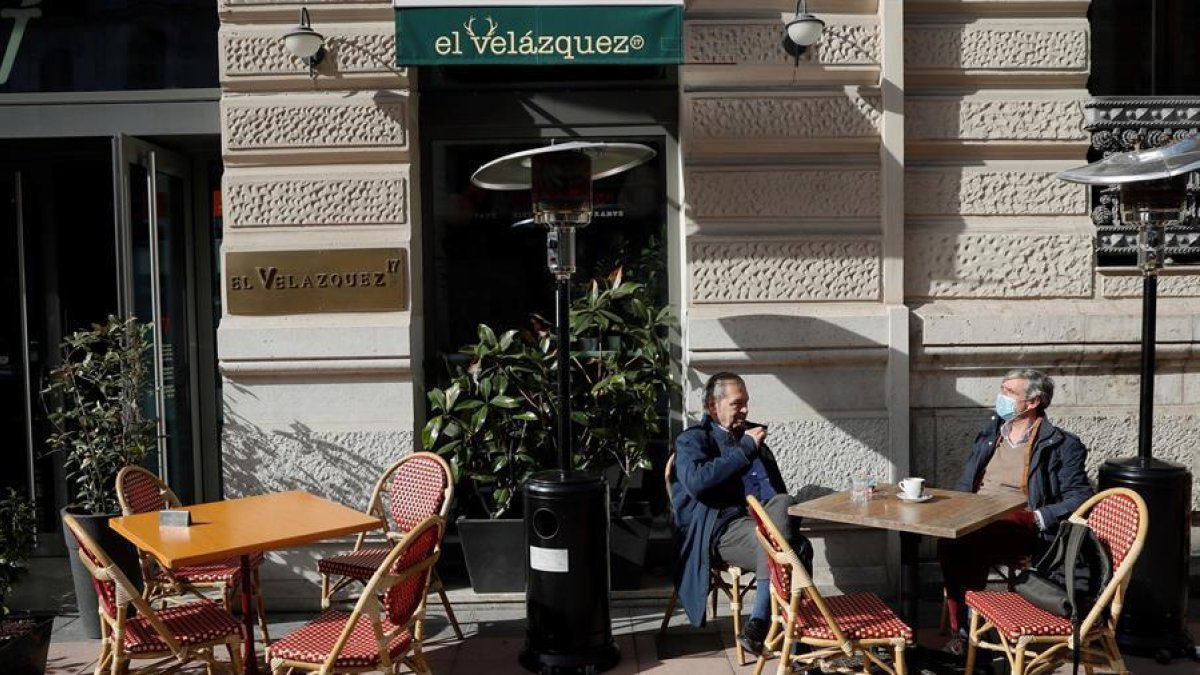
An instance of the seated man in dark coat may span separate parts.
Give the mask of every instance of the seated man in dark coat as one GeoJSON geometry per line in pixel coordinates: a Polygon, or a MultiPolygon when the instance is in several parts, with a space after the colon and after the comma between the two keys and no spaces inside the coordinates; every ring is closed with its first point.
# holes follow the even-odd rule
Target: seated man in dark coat
{"type": "Polygon", "coordinates": [[[1017,369],[1004,375],[993,414],[977,437],[956,489],[965,492],[1018,494],[1026,497],[1028,507],[957,540],[941,539],[938,543],[938,556],[945,582],[949,617],[953,637],[946,650],[957,653],[963,650],[966,610],[964,598],[966,590],[984,589],[989,568],[997,564],[1009,564],[1039,553],[1053,538],[1059,524],[1094,493],[1085,472],[1087,450],[1078,437],[1055,426],[1045,414],[1054,394],[1054,380],[1034,369],[1017,369]]]}
{"type": "Polygon", "coordinates": [[[710,564],[714,556],[730,564],[757,571],[756,597],[749,618],[737,640],[752,653],[760,653],[770,621],[769,575],[766,556],[755,536],[755,524],[746,507],[746,495],[753,495],[761,502],[772,521],[787,538],[805,566],[811,570],[812,549],[806,538],[794,532],[799,519],[788,516],[787,508],[795,501],[788,493],[773,455],[766,444],[767,427],[747,422],[748,395],[743,378],[724,371],[709,378],[703,395],[706,414],[699,423],[683,431],[676,439],[672,495],[677,531],[676,583],[681,604],[693,625],[704,626],[710,564]]]}

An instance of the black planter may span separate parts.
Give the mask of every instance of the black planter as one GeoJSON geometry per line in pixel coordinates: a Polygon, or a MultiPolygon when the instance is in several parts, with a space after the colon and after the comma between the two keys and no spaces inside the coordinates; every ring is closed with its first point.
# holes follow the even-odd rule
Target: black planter
{"type": "Polygon", "coordinates": [[[15,612],[0,620],[0,624],[28,621],[32,623],[27,632],[15,637],[0,641],[0,662],[6,675],[44,675],[51,638],[54,617],[53,613],[25,612],[15,612]]]}
{"type": "MultiPolygon", "coordinates": [[[[115,514],[99,515],[76,513],[69,506],[61,513],[72,515],[81,528],[114,562],[137,589],[141,590],[141,576],[136,547],[109,527],[108,522],[115,514]]],[[[100,625],[98,611],[98,601],[89,572],[80,560],[77,542],[64,523],[63,531],[70,563],[77,608],[84,634],[91,639],[100,639],[100,625]]]]}
{"type": "Polygon", "coordinates": [[[526,579],[526,551],[523,519],[473,519],[461,518],[456,521],[463,552],[472,587],[478,593],[524,592],[526,579]]]}
{"type": "Polygon", "coordinates": [[[610,564],[611,584],[613,590],[636,590],[641,588],[641,578],[646,565],[647,550],[652,520],[649,515],[613,517],[610,522],[610,564]]]}

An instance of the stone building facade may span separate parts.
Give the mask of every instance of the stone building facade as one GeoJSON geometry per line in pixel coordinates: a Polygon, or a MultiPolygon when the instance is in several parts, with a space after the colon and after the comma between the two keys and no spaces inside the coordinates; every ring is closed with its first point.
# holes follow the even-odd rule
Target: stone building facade
{"type": "MultiPolygon", "coordinates": [[[[1133,269],[1097,267],[1088,190],[1056,180],[1056,172],[1088,161],[1087,96],[1090,45],[1087,0],[813,0],[808,8],[829,23],[820,43],[794,64],[778,44],[793,5],[787,0],[692,0],[686,4],[677,165],[680,228],[669,255],[680,323],[686,418],[697,416],[699,386],[710,373],[729,368],[747,376],[753,418],[766,423],[789,484],[806,495],[844,487],[851,475],[889,480],[913,473],[950,486],[995,396],[1000,374],[1014,366],[1042,367],[1060,383],[1051,414],[1092,448],[1089,465],[1136,452],[1140,280],[1133,269]]],[[[393,11],[388,1],[308,0],[307,6],[330,54],[312,79],[279,38],[294,23],[298,5],[271,0],[219,0],[225,219],[224,252],[399,247],[410,252],[412,304],[403,312],[222,317],[217,342],[224,384],[224,480],[227,495],[300,487],[356,504],[365,501],[373,480],[397,453],[416,447],[423,410],[420,280],[421,264],[418,91],[415,72],[396,68],[393,11]]],[[[1162,281],[1155,454],[1200,469],[1194,445],[1200,418],[1200,288],[1192,275],[1162,281]]],[[[829,530],[819,545],[818,582],[850,587],[885,587],[884,534],[829,530]]],[[[275,568],[278,584],[311,565],[298,558],[275,568]]]]}

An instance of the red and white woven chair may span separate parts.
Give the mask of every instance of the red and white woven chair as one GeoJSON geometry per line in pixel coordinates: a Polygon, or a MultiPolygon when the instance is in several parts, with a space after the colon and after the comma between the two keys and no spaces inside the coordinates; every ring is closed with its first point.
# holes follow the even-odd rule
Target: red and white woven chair
{"type": "MultiPolygon", "coordinates": [[[[1142,549],[1148,524],[1147,506],[1139,495],[1127,488],[1112,488],[1095,495],[1080,506],[1070,518],[1074,522],[1087,524],[1109,554],[1114,570],[1110,581],[1080,625],[1081,661],[1089,675],[1097,665],[1121,675],[1129,675],[1114,637],[1131,571],[1142,549]]],[[[979,648],[1002,652],[1010,664],[1012,675],[1036,675],[1053,671],[1058,665],[1073,660],[1072,625],[1068,618],[1052,614],[1032,605],[1017,593],[1007,592],[967,591],[966,600],[970,613],[969,645],[967,654],[966,673],[972,671],[979,648]]]]}
{"type": "Polygon", "coordinates": [[[414,526],[388,553],[370,578],[352,611],[327,610],[309,623],[279,640],[268,648],[268,659],[275,675],[295,669],[314,671],[322,674],[372,672],[399,673],[402,664],[420,675],[428,675],[430,670],[423,656],[421,627],[434,564],[439,556],[445,521],[435,514],[414,526]]]}
{"type": "MultiPolygon", "coordinates": [[[[393,542],[432,514],[446,518],[453,499],[453,481],[450,467],[439,455],[426,452],[414,452],[404,457],[387,469],[376,484],[367,507],[367,513],[388,522],[387,538],[393,542]]],[[[392,548],[386,545],[367,545],[366,532],[358,535],[352,551],[321,559],[317,565],[322,580],[321,597],[322,608],[327,610],[334,594],[353,583],[366,583],[392,548]]],[[[430,587],[438,593],[450,624],[457,638],[461,640],[463,635],[440,579],[434,570],[430,587]]]]}
{"type": "MultiPolygon", "coordinates": [[[[219,591],[224,607],[228,610],[232,608],[232,599],[241,587],[241,575],[240,558],[234,557],[197,565],[184,566],[168,570],[160,566],[152,556],[139,550],[139,559],[143,580],[143,597],[150,601],[188,593],[203,598],[205,588],[219,591]]],[[[168,508],[178,508],[181,504],[176,494],[155,474],[139,466],[130,465],[121,469],[116,478],[118,500],[124,515],[152,512],[168,508]]],[[[265,558],[261,552],[251,556],[251,587],[264,645],[270,643],[268,628],[259,579],[259,568],[265,558]]]]}
{"type": "MultiPolygon", "coordinates": [[[[728,599],[733,620],[733,627],[735,638],[741,632],[741,604],[745,594],[755,585],[752,579],[750,583],[743,583],[742,578],[746,574],[753,575],[753,571],[747,571],[735,565],[729,565],[715,558],[711,561],[709,573],[710,605],[710,618],[716,619],[719,594],[723,594],[728,599]]],[[[660,627],[660,633],[666,631],[678,601],[678,589],[673,589],[660,627]]],[[[671,485],[675,456],[673,452],[668,458],[664,470],[664,477],[668,503],[673,504],[671,500],[671,485]]],[[[744,647],[735,639],[735,650],[739,665],[743,665],[745,661],[744,647]]]]}
{"type": "Polygon", "coordinates": [[[216,669],[241,674],[242,629],[240,623],[222,606],[206,598],[157,610],[153,609],[112,561],[80,527],[73,516],[63,515],[64,523],[78,542],[80,558],[90,574],[98,596],[101,628],[101,650],[95,672],[116,675],[133,672],[160,673],[196,661],[205,663],[210,674],[216,669]],[[214,650],[222,644],[228,649],[230,661],[224,662],[215,658],[214,650]],[[131,672],[129,663],[135,659],[155,661],[131,672]]]}
{"type": "Polygon", "coordinates": [[[756,535],[769,557],[772,620],[770,629],[753,674],[760,675],[769,656],[773,653],[779,657],[778,675],[788,674],[793,663],[805,670],[817,666],[826,671],[870,673],[873,666],[891,675],[905,675],[905,650],[913,635],[912,630],[874,593],[862,593],[825,597],[821,594],[790,545],[770,520],[755,497],[749,495],[746,499],[757,526],[756,535]],[[890,647],[893,651],[892,664],[882,660],[873,649],[878,647],[890,647]],[[792,654],[796,641],[811,648],[802,654],[792,654]],[[855,656],[859,669],[851,668],[855,656]]]}

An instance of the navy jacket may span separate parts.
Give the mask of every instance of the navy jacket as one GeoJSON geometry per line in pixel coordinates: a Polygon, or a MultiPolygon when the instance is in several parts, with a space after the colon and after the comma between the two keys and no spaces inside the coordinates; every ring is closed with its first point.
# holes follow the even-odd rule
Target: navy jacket
{"type": "MultiPolygon", "coordinates": [[[[676,439],[671,495],[676,531],[675,581],[680,602],[692,624],[703,627],[706,617],[705,602],[708,591],[710,560],[717,517],[723,507],[744,505],[745,499],[741,474],[752,464],[748,454],[754,452],[754,440],[747,435],[736,440],[706,415],[699,423],[683,431],[676,439]]],[[[765,443],[759,450],[771,484],[780,495],[787,492],[777,463],[765,443]]]]}
{"type": "MultiPolygon", "coordinates": [[[[1053,425],[1048,418],[1043,417],[1032,452],[1027,480],[1028,508],[1039,512],[1047,529],[1039,534],[1045,543],[1052,539],[1060,523],[1094,493],[1086,475],[1085,465],[1087,450],[1078,437],[1053,425]]],[[[973,492],[978,490],[983,478],[984,472],[994,453],[1003,420],[993,414],[975,440],[974,445],[955,490],[973,492]]]]}

